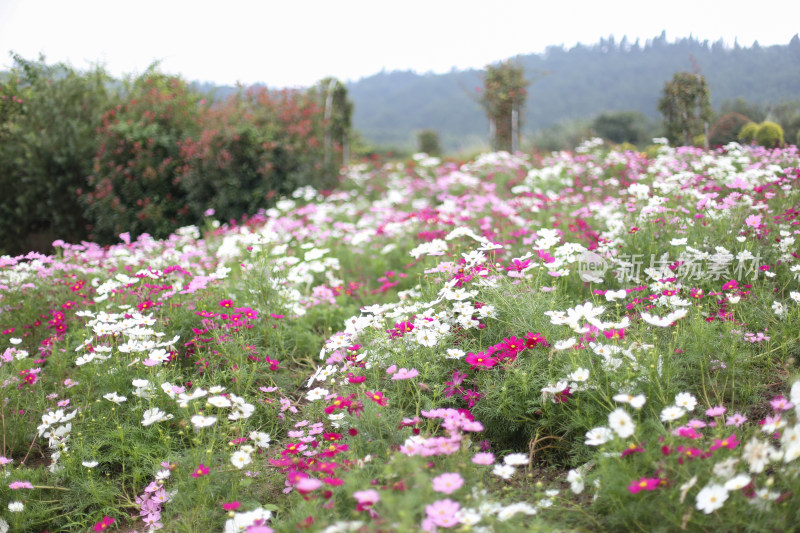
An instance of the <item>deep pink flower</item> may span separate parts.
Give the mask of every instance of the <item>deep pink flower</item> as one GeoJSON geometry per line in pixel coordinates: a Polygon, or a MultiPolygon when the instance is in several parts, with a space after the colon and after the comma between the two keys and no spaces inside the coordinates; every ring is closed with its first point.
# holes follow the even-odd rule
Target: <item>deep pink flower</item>
{"type": "Polygon", "coordinates": [[[647,478],[643,477],[636,481],[632,481],[628,487],[629,493],[636,494],[642,490],[651,491],[657,489],[661,481],[661,479],[657,477],[655,478],[647,478]]]}
{"type": "Polygon", "coordinates": [[[237,501],[232,501],[234,502],[224,503],[222,505],[223,509],[227,511],[234,511],[240,507],[241,503],[237,501]]]}
{"type": "Polygon", "coordinates": [[[209,468],[204,465],[201,462],[196,469],[192,472],[191,477],[198,478],[202,476],[210,474],[209,473],[209,468]]]}
{"type": "Polygon", "coordinates": [[[365,391],[365,393],[370,399],[376,403],[381,406],[386,406],[388,403],[388,401],[385,397],[382,392],[378,391],[373,392],[365,391]]]}
{"type": "Polygon", "coordinates": [[[714,444],[710,447],[710,451],[715,451],[720,448],[735,449],[740,442],[740,441],[736,439],[736,434],[733,434],[729,437],[721,440],[717,439],[714,439],[714,444]]]}
{"type": "Polygon", "coordinates": [[[499,362],[497,358],[487,356],[484,352],[480,352],[476,354],[470,352],[465,358],[465,362],[471,365],[474,370],[479,367],[486,368],[490,368],[494,366],[499,362]]]}
{"type": "Polygon", "coordinates": [[[621,457],[625,457],[634,453],[640,453],[644,452],[644,449],[638,445],[634,443],[632,443],[621,453],[621,457]]]}
{"type": "Polygon", "coordinates": [[[114,519],[108,516],[104,516],[102,520],[94,525],[93,531],[98,532],[106,531],[108,527],[112,525],[115,521],[114,519]]]}

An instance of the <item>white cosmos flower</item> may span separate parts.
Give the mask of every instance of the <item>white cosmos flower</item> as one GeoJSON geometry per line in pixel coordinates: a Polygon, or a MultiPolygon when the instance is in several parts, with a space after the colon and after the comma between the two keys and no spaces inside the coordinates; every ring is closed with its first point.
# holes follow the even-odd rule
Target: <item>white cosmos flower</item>
{"type": "Polygon", "coordinates": [[[589,370],[584,368],[580,367],[578,369],[571,373],[568,377],[569,380],[577,382],[583,382],[589,380],[589,370]]]}
{"type": "Polygon", "coordinates": [[[603,427],[597,427],[592,429],[586,433],[586,440],[585,444],[591,446],[596,446],[601,445],[607,442],[613,438],[613,432],[609,428],[603,427]]]}
{"type": "Polygon", "coordinates": [[[128,399],[124,396],[119,396],[116,392],[112,392],[112,393],[105,394],[103,397],[108,400],[114,403],[119,404],[120,404],[126,401],[128,399]]]}
{"type": "Polygon", "coordinates": [[[85,467],[88,468],[92,468],[96,467],[99,463],[96,461],[84,461],[80,464],[85,467]]]}
{"type": "Polygon", "coordinates": [[[687,392],[682,392],[677,394],[675,398],[675,405],[683,408],[690,412],[693,411],[697,404],[697,400],[695,396],[687,392]]]}
{"type": "Polygon", "coordinates": [[[526,465],[529,463],[529,458],[527,454],[521,453],[513,453],[508,455],[504,459],[504,464],[513,466],[526,465]]]}
{"type": "Polygon", "coordinates": [[[250,439],[254,441],[257,446],[261,448],[269,448],[271,440],[270,435],[264,432],[252,431],[249,435],[250,439]]]}
{"type": "Polygon", "coordinates": [[[784,430],[781,436],[781,447],[784,455],[783,459],[785,463],[787,463],[799,457],[800,457],[800,423],[784,430]]]}
{"type": "Polygon", "coordinates": [[[706,514],[710,514],[723,506],[728,497],[728,492],[723,485],[712,483],[703,488],[696,496],[696,508],[706,514]]]}
{"type": "Polygon", "coordinates": [[[665,408],[661,411],[660,418],[662,422],[668,422],[676,420],[684,416],[686,412],[683,408],[675,406],[670,406],[665,408]]]}
{"type": "Polygon", "coordinates": [[[212,416],[195,415],[191,417],[191,421],[196,430],[207,427],[211,426],[216,423],[217,419],[216,417],[212,416]]]}
{"type": "MultiPolygon", "coordinates": [[[[462,350],[454,348],[446,349],[445,359],[460,359],[465,356],[465,352],[462,350]]],[[[797,405],[797,402],[794,403],[797,405]]]]}
{"type": "Polygon", "coordinates": [[[646,397],[642,394],[636,395],[621,393],[614,396],[613,399],[618,402],[622,403],[626,403],[630,405],[635,409],[639,409],[643,406],[646,401],[646,397]]]}
{"type": "Polygon", "coordinates": [[[584,489],[584,482],[583,477],[580,472],[576,469],[571,469],[567,476],[567,480],[570,484],[570,490],[575,494],[580,494],[584,489]]]}
{"type": "Polygon", "coordinates": [[[576,344],[577,340],[573,337],[568,339],[557,341],[554,345],[554,349],[558,351],[564,350],[568,349],[572,347],[576,344]]]}
{"type": "Polygon", "coordinates": [[[511,465],[507,465],[503,464],[503,465],[498,464],[493,467],[492,473],[506,480],[511,478],[516,471],[515,467],[511,465]]]}
{"type": "Polygon", "coordinates": [[[688,311],[684,309],[681,309],[671,312],[664,317],[660,317],[646,313],[641,313],[642,319],[649,324],[661,327],[668,327],[674,322],[685,317],[688,313],[688,311]]]}
{"type": "Polygon", "coordinates": [[[13,501],[8,504],[8,508],[10,512],[22,512],[24,509],[24,504],[20,501],[13,501]]]}
{"type": "Polygon", "coordinates": [[[749,484],[751,480],[750,476],[746,474],[739,474],[725,482],[724,488],[729,491],[739,490],[743,488],[749,484]]]}
{"type": "Polygon", "coordinates": [[[316,387],[306,393],[306,399],[309,401],[315,401],[323,398],[329,394],[329,390],[320,387],[316,387]]]}
{"type": "Polygon", "coordinates": [[[214,407],[223,408],[231,407],[232,403],[229,399],[223,396],[215,396],[207,398],[207,402],[214,407]]]}
{"type": "Polygon", "coordinates": [[[610,302],[615,300],[622,299],[626,297],[627,293],[628,292],[623,289],[616,291],[606,291],[605,296],[606,300],[610,302]]]}
{"type": "Polygon", "coordinates": [[[252,462],[251,455],[241,450],[233,453],[231,457],[231,463],[237,468],[241,469],[252,462]]]}
{"type": "Polygon", "coordinates": [[[173,418],[173,415],[165,413],[158,408],[153,408],[148,410],[143,413],[142,426],[148,426],[158,422],[164,421],[173,418]]]}
{"type": "Polygon", "coordinates": [[[423,329],[418,329],[414,331],[417,343],[423,346],[430,347],[434,346],[438,344],[439,338],[438,334],[434,331],[423,329]]]}
{"type": "Polygon", "coordinates": [[[622,438],[627,438],[633,435],[635,430],[635,425],[632,419],[625,410],[618,408],[609,414],[609,427],[622,438]]]}

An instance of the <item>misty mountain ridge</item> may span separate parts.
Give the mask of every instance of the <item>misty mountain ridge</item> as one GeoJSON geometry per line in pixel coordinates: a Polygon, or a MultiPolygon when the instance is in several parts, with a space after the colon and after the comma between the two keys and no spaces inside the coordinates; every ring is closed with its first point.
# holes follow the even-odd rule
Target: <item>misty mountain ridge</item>
{"type": "MultiPolygon", "coordinates": [[[[550,46],[543,53],[522,55],[512,58],[521,65],[530,84],[523,119],[523,134],[532,134],[552,126],[577,119],[590,120],[605,111],[638,111],[655,120],[660,119],[656,106],[664,85],[678,71],[698,72],[705,76],[709,87],[712,106],[717,109],[722,102],[742,98],[748,102],[765,105],[800,100],[800,38],[796,34],[787,45],[761,46],[756,42],[751,47],[726,46],[722,40],[712,43],[691,37],[668,42],[664,33],[644,44],[610,37],[592,45],[578,44],[568,49],[561,46],[550,46]]],[[[441,74],[419,74],[412,71],[383,71],[347,84],[350,99],[354,102],[353,124],[366,142],[375,145],[412,149],[416,148],[416,133],[423,129],[436,130],[448,152],[486,146],[488,139],[488,122],[479,103],[483,69],[455,70],[441,74]]],[[[236,89],[218,87],[217,96],[236,89]]]]}

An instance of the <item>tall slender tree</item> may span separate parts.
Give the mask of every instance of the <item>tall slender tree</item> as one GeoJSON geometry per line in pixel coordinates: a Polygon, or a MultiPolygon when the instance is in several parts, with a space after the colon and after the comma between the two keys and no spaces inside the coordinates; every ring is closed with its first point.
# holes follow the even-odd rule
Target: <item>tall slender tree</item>
{"type": "Polygon", "coordinates": [[[663,115],[668,138],[673,142],[681,142],[685,145],[691,145],[694,136],[702,134],[707,123],[710,119],[712,112],[710,104],[709,91],[705,78],[701,74],[686,72],[679,72],[674,74],[673,79],[665,84],[661,98],[658,104],[658,109],[663,115]]]}
{"type": "Polygon", "coordinates": [[[497,150],[516,151],[519,147],[519,133],[522,123],[522,111],[527,95],[527,87],[530,83],[525,79],[523,67],[511,60],[507,60],[496,64],[487,65],[481,102],[487,114],[490,127],[490,141],[493,149],[497,150]]]}

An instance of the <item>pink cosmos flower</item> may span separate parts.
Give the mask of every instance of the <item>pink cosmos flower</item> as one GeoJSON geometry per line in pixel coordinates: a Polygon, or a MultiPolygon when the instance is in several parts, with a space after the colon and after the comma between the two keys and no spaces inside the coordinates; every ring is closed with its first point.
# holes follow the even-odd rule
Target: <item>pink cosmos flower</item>
{"type": "Polygon", "coordinates": [[[473,463],[481,465],[490,465],[494,464],[495,460],[494,454],[487,452],[479,452],[474,455],[472,459],[473,463]]]}
{"type": "Polygon", "coordinates": [[[234,502],[224,503],[222,505],[223,509],[227,511],[234,511],[240,507],[241,503],[237,501],[232,501],[234,502]]]}
{"type": "Polygon", "coordinates": [[[762,217],[759,215],[755,215],[755,214],[747,217],[745,220],[746,225],[750,227],[757,228],[761,225],[762,221],[762,217]]]}
{"type": "Polygon", "coordinates": [[[30,482],[26,481],[16,481],[9,484],[9,488],[13,490],[24,489],[32,489],[34,488],[32,484],[30,482]]]}
{"type": "Polygon", "coordinates": [[[794,405],[782,395],[780,395],[773,398],[770,402],[771,406],[772,406],[773,410],[781,410],[783,411],[791,409],[794,405]]]}
{"type": "Polygon", "coordinates": [[[400,368],[397,373],[392,376],[391,380],[404,380],[413,378],[419,375],[419,371],[413,368],[412,369],[400,368]]]}
{"type": "Polygon", "coordinates": [[[370,490],[357,491],[353,493],[353,497],[357,500],[357,505],[356,509],[360,511],[365,509],[371,506],[380,501],[380,496],[378,492],[373,489],[368,489],[370,490]]]}
{"type": "Polygon", "coordinates": [[[726,411],[726,408],[722,406],[717,406],[707,409],[705,413],[705,414],[710,417],[714,417],[723,415],[726,411]]]}
{"type": "Polygon", "coordinates": [[[737,427],[741,427],[748,419],[747,417],[738,412],[737,412],[727,418],[726,423],[727,426],[735,425],[737,427]]]}
{"type": "Polygon", "coordinates": [[[435,501],[431,504],[426,506],[426,516],[437,526],[446,528],[456,526],[460,522],[456,516],[460,508],[460,503],[448,499],[435,501]]]}
{"type": "Polygon", "coordinates": [[[460,488],[464,484],[464,480],[459,473],[445,473],[432,479],[433,490],[446,494],[451,494],[460,488]]]}
{"type": "Polygon", "coordinates": [[[294,488],[301,494],[306,494],[315,490],[322,486],[322,481],[314,478],[309,477],[301,479],[295,483],[294,488]]]}

